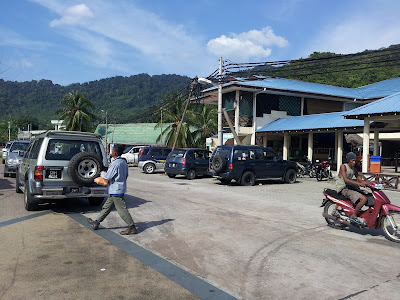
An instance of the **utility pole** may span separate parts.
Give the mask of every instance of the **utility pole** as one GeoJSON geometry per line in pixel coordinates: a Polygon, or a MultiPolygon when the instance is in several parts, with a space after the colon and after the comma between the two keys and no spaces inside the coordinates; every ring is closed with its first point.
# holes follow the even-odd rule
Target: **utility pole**
{"type": "Polygon", "coordinates": [[[11,139],[11,123],[9,120],[8,125],[8,141],[12,140],[11,139]]]}
{"type": "Polygon", "coordinates": [[[218,145],[223,145],[223,139],[222,120],[222,116],[223,112],[222,107],[222,63],[222,57],[220,57],[219,60],[219,69],[218,88],[218,145]]]}
{"type": "Polygon", "coordinates": [[[161,143],[164,144],[163,141],[163,109],[161,106],[161,143]]]}
{"type": "Polygon", "coordinates": [[[109,153],[108,152],[108,117],[107,119],[108,115],[108,112],[107,111],[105,112],[106,118],[106,132],[105,139],[106,147],[106,151],[107,157],[109,153]]]}

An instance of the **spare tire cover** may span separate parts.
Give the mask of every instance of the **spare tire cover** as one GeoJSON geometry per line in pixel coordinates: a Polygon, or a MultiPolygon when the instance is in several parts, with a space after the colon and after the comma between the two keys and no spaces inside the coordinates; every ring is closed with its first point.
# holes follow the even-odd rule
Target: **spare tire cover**
{"type": "Polygon", "coordinates": [[[226,166],[226,159],[223,157],[218,155],[213,158],[212,163],[213,170],[217,173],[224,171],[226,166]]]}
{"type": "Polygon", "coordinates": [[[77,183],[85,185],[93,183],[95,178],[99,176],[101,171],[103,170],[103,166],[102,161],[98,155],[92,153],[86,152],[81,152],[72,157],[68,165],[68,173],[72,180],[77,183]]]}

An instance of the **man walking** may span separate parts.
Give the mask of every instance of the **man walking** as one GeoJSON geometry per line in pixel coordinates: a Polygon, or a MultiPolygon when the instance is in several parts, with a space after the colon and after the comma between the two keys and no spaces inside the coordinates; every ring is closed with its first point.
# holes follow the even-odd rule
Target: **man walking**
{"type": "Polygon", "coordinates": [[[128,228],[125,230],[120,232],[121,235],[125,235],[136,234],[137,232],[134,222],[129,212],[126,207],[126,204],[124,200],[124,194],[126,191],[126,182],[128,175],[128,166],[125,160],[120,157],[122,155],[124,148],[122,145],[115,145],[112,151],[113,162],[111,163],[107,172],[102,172],[100,176],[108,181],[108,191],[109,197],[104,204],[96,220],[89,218],[87,220],[94,230],[98,229],[99,225],[107,216],[112,210],[114,206],[115,206],[118,213],[123,220],[128,224],[128,228]]]}

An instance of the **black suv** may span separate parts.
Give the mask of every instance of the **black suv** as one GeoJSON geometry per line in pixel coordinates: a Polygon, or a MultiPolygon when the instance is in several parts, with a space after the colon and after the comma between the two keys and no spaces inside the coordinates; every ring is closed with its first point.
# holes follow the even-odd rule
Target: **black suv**
{"type": "Polygon", "coordinates": [[[256,180],[262,179],[281,178],[288,183],[295,183],[297,174],[295,162],[286,161],[276,154],[272,148],[248,145],[239,145],[227,146],[218,146],[214,151],[210,160],[209,172],[212,176],[217,177],[222,183],[228,183],[233,179],[242,185],[249,186],[254,185],[256,180]]]}

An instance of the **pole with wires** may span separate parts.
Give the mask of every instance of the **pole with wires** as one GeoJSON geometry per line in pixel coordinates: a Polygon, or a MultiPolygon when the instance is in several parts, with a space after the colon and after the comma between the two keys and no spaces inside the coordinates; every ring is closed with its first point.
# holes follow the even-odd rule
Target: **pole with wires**
{"type": "Polygon", "coordinates": [[[223,145],[223,137],[222,120],[222,116],[223,112],[222,107],[222,71],[223,73],[222,66],[222,57],[220,57],[219,60],[219,69],[218,88],[218,145],[223,145]]]}

